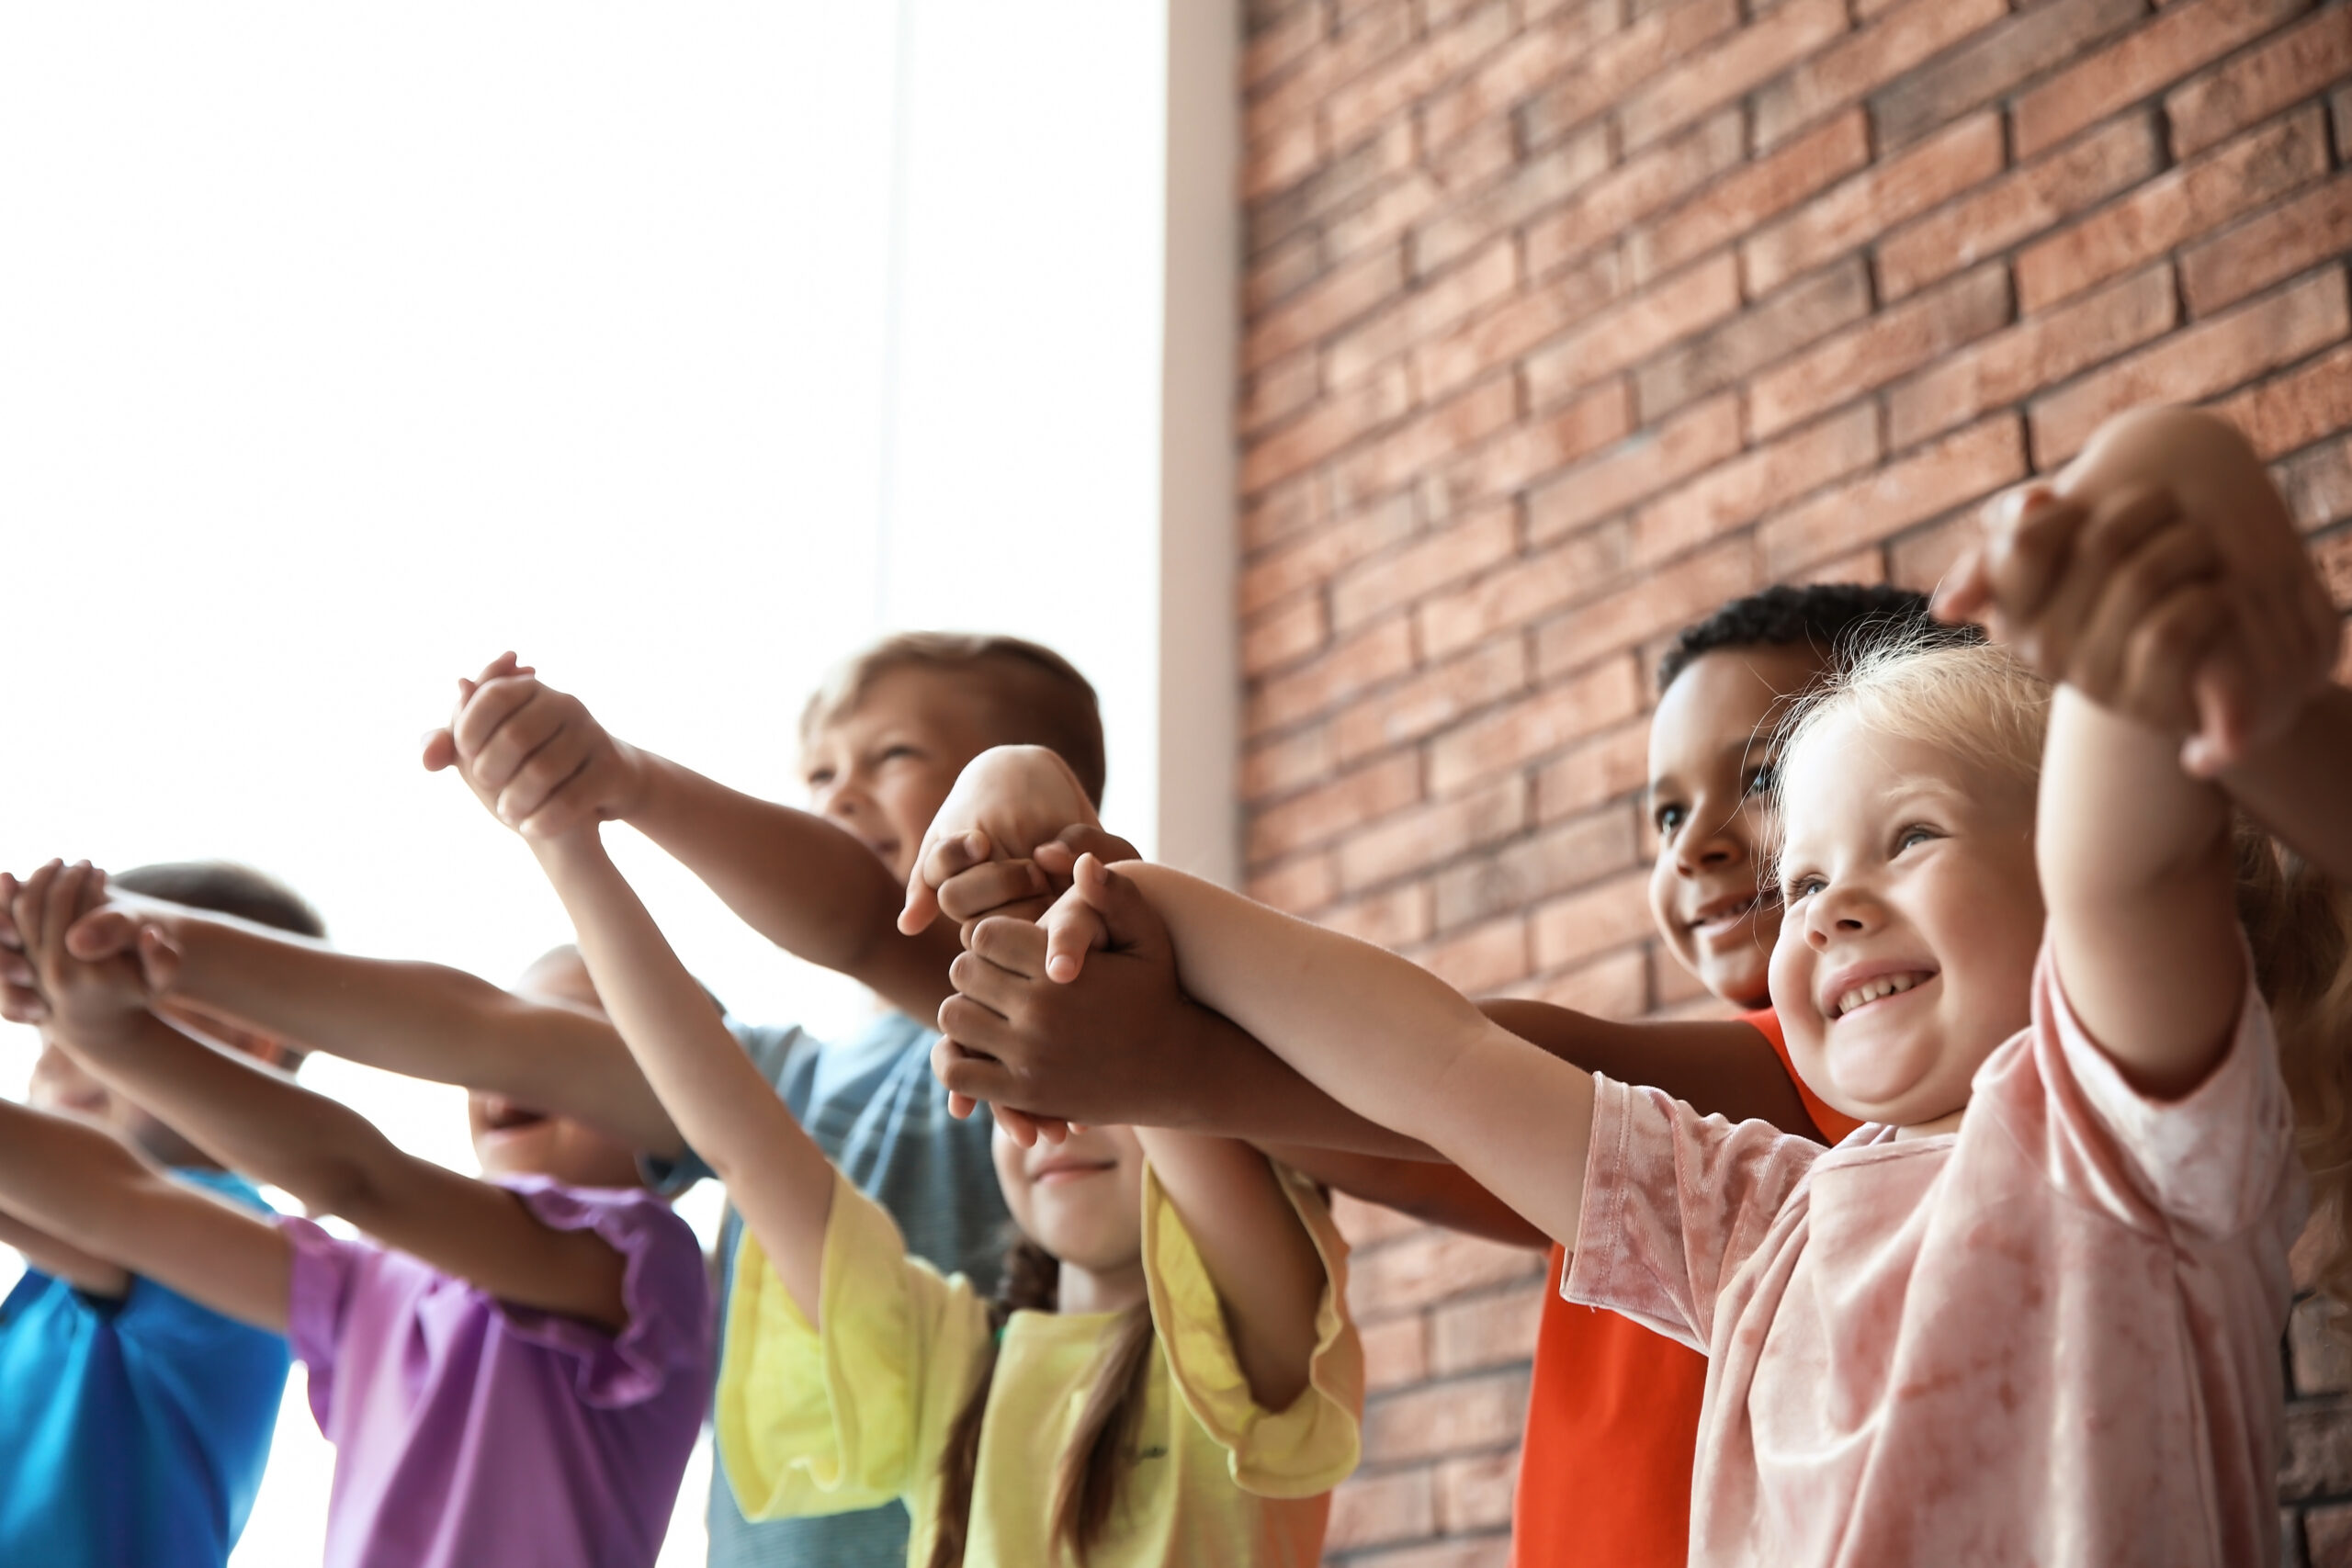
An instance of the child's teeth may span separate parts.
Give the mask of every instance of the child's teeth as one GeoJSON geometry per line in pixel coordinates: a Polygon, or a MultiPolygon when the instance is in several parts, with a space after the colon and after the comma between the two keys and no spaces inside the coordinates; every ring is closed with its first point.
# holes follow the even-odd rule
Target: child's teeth
{"type": "Polygon", "coordinates": [[[1908,990],[1917,984],[1917,977],[1912,976],[1890,976],[1865,982],[1843,994],[1838,1000],[1838,1011],[1841,1015],[1884,996],[1908,990]]]}

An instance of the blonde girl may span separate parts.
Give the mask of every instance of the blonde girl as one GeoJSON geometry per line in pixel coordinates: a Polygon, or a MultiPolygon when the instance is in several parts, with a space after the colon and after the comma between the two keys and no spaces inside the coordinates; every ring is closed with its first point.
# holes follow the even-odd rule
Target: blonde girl
{"type": "Polygon", "coordinates": [[[718,1448],[737,1496],[752,1517],[822,1515],[903,1500],[912,1518],[909,1562],[916,1567],[1312,1564],[1319,1559],[1330,1490],[1356,1463],[1362,1354],[1344,1311],[1344,1247],[1316,1192],[1243,1144],[1176,1133],[1100,1127],[1025,1148],[998,1129],[996,1170],[1020,1236],[998,1302],[911,1258],[889,1216],[833,1168],[736,1044],[616,867],[593,824],[528,841],[575,923],[580,947],[607,1011],[683,1134],[724,1182],[747,1227],[733,1284],[717,1412],[718,1448]]]}

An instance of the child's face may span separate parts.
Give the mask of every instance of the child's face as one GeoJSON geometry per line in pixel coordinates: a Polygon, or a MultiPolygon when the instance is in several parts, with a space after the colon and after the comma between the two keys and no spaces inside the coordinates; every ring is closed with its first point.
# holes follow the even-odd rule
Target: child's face
{"type": "Polygon", "coordinates": [[[1115,1274],[1136,1266],[1141,1250],[1141,1196],[1143,1156],[1139,1142],[1129,1127],[1088,1127],[1057,1145],[1042,1139],[1025,1150],[999,1127],[992,1146],[1000,1182],[1012,1215],[1023,1232],[1060,1261],[1098,1275],[1115,1274]]]}
{"type": "Polygon", "coordinates": [[[812,809],[865,843],[899,881],[908,877],[924,834],[967,762],[999,741],[985,722],[989,695],[981,683],[967,676],[920,668],[900,668],[879,676],[856,707],[832,720],[812,737],[802,761],[812,809]]]}
{"type": "MultiPolygon", "coordinates": [[[[472,1145],[484,1177],[494,1179],[520,1175],[542,1175],[571,1186],[608,1188],[635,1187],[642,1180],[631,1148],[580,1121],[544,1113],[500,1097],[475,1091],[469,1094],[469,1121],[472,1145]]],[[[561,948],[540,958],[525,973],[515,989],[524,994],[602,1014],[601,1001],[577,953],[561,948]]]]}
{"type": "MultiPolygon", "coordinates": [[[[85,1071],[74,1058],[59,1048],[44,1032],[27,1097],[36,1108],[65,1111],[105,1124],[164,1166],[210,1168],[217,1164],[180,1134],[85,1071]]],[[[285,1060],[284,1048],[276,1038],[186,1003],[161,1004],[156,1010],[169,1020],[207,1038],[276,1065],[285,1060]]]]}
{"type": "Polygon", "coordinates": [[[2031,976],[2044,919],[2032,845],[2033,786],[2009,773],[1922,742],[1888,738],[1842,717],[1817,730],[1787,763],[1781,866],[1786,908],[1771,964],[1770,990],[1797,1071],[1826,1101],[1860,1119],[1904,1126],[1933,1122],[1964,1107],[1974,1071],[1999,1044],[2029,1023],[2031,976]]]}
{"type": "Polygon", "coordinates": [[[1650,731],[1647,800],[1659,843],[1649,886],[1652,916],[1676,958],[1717,997],[1742,1006],[1761,1007],[1767,999],[1769,965],[1781,915],[1770,887],[1770,794],[1755,787],[1764,780],[1772,737],[1788,703],[1820,679],[1825,665],[1807,647],[1722,649],[1701,656],[1685,668],[1661,697],[1650,731]]]}

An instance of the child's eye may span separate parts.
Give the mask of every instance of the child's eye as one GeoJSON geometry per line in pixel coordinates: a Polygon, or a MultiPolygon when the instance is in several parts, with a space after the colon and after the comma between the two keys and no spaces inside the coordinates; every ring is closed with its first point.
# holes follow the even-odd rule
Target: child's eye
{"type": "Polygon", "coordinates": [[[1654,819],[1657,829],[1662,836],[1669,836],[1679,828],[1687,818],[1687,808],[1679,804],[1668,804],[1659,806],[1655,809],[1654,819]]]}
{"type": "Polygon", "coordinates": [[[1925,826],[1914,825],[1905,829],[1898,834],[1896,848],[1898,852],[1922,843],[1934,840],[1939,836],[1935,830],[1925,826]]]}
{"type": "Polygon", "coordinates": [[[806,784],[810,790],[820,789],[831,784],[833,779],[833,773],[830,768],[811,771],[806,777],[806,784]]]}
{"type": "Polygon", "coordinates": [[[1781,890],[1783,902],[1792,903],[1819,891],[1824,884],[1819,877],[1812,875],[1801,875],[1782,882],[1781,890]]]}
{"type": "Polygon", "coordinates": [[[1765,761],[1748,774],[1745,785],[1746,795],[1750,798],[1769,795],[1777,784],[1777,761],[1765,761]]]}

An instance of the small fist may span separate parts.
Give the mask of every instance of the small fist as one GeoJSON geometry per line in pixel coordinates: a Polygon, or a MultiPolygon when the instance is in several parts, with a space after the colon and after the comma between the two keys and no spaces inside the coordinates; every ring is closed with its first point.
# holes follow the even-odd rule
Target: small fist
{"type": "Polygon", "coordinates": [[[448,726],[425,737],[423,761],[429,771],[453,767],[500,821],[531,838],[554,839],[629,813],[644,798],[644,754],[608,733],[579,699],[548,686],[509,652],[495,660],[474,680],[459,680],[460,700],[448,726]]]}
{"type": "MultiPolygon", "coordinates": [[[[53,860],[15,888],[9,918],[33,987],[42,1002],[42,1021],[68,1042],[107,1043],[123,1032],[126,1022],[145,1013],[156,989],[139,955],[126,953],[97,959],[78,958],[69,948],[68,937],[76,922],[105,901],[105,874],[85,862],[69,866],[53,860]]],[[[153,946],[159,964],[169,959],[155,932],[141,936],[141,951],[153,946]]]]}

